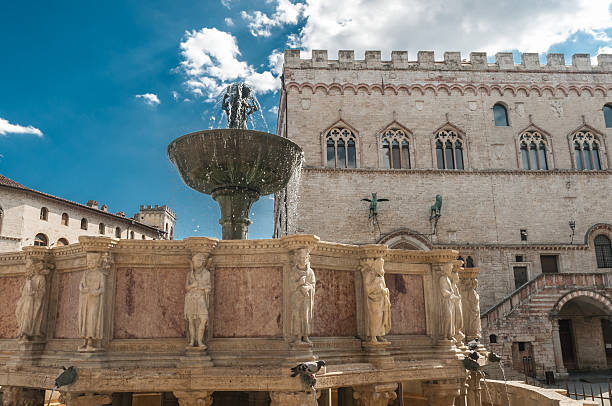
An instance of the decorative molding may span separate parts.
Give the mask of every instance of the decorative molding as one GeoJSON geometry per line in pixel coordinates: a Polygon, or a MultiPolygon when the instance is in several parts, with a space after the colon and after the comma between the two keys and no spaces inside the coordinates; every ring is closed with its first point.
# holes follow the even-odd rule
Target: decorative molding
{"type": "Polygon", "coordinates": [[[403,84],[395,85],[387,83],[384,87],[380,84],[352,83],[317,83],[292,81],[286,84],[286,91],[295,90],[300,94],[307,88],[314,94],[319,90],[323,91],[328,96],[332,90],[336,89],[343,95],[348,92],[357,95],[360,90],[364,91],[369,95],[375,92],[382,94],[390,90],[395,96],[403,92],[409,95],[425,95],[427,91],[431,91],[434,96],[443,95],[477,96],[482,93],[488,96],[494,95],[505,96],[509,94],[515,96],[522,95],[526,97],[533,95],[539,96],[566,97],[570,95],[583,96],[583,95],[607,97],[612,90],[612,86],[608,85],[604,86],[600,85],[593,86],[589,85],[575,86],[577,85],[563,86],[559,85],[555,86],[547,85],[540,86],[536,85],[514,85],[506,84],[502,85],[476,84],[461,84],[455,83],[450,85],[444,84],[403,84]]]}

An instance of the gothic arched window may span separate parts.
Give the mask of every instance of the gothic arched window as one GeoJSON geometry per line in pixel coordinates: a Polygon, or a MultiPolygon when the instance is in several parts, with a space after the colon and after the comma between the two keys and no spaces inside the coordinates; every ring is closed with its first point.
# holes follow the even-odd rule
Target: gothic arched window
{"type": "Polygon", "coordinates": [[[388,129],[382,133],[381,137],[382,157],[382,168],[399,169],[409,169],[411,166],[409,140],[404,130],[400,129],[388,129]]]}
{"type": "Polygon", "coordinates": [[[463,141],[459,135],[452,129],[443,129],[438,132],[435,137],[436,156],[438,169],[464,169],[463,141]]]}
{"type": "Polygon", "coordinates": [[[605,124],[606,129],[607,128],[612,128],[612,106],[611,106],[607,104],[603,106],[603,112],[605,124]]]}
{"type": "Polygon", "coordinates": [[[597,264],[598,268],[612,268],[612,247],[610,239],[604,235],[598,235],[594,240],[595,249],[597,264]]]}
{"type": "Polygon", "coordinates": [[[326,166],[330,168],[356,168],[356,137],[350,129],[341,127],[334,127],[327,132],[326,137],[326,166]]]}
{"type": "Polygon", "coordinates": [[[519,140],[520,146],[521,160],[523,169],[530,170],[548,170],[548,159],[547,144],[544,136],[538,130],[529,130],[523,132],[520,136],[519,140]]]}
{"type": "Polygon", "coordinates": [[[493,106],[493,113],[495,126],[508,126],[508,120],[506,107],[501,104],[498,103],[493,106]]]}
{"type": "Polygon", "coordinates": [[[601,170],[600,153],[599,155],[600,147],[599,142],[595,135],[591,131],[585,130],[579,130],[572,135],[572,142],[574,153],[575,168],[579,170],[601,170]]]}
{"type": "Polygon", "coordinates": [[[40,233],[35,236],[34,243],[35,246],[47,246],[48,244],[48,239],[46,235],[42,233],[40,233]]]}

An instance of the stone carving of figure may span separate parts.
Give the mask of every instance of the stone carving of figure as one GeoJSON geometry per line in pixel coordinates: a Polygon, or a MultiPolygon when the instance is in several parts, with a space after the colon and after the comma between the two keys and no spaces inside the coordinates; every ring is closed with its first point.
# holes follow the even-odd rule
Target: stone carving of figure
{"type": "Polygon", "coordinates": [[[475,279],[469,279],[464,282],[466,285],[465,294],[463,300],[464,319],[465,329],[465,334],[468,340],[472,340],[476,338],[481,339],[481,332],[480,311],[479,296],[476,290],[478,286],[478,281],[475,279]]]}
{"type": "Polygon", "coordinates": [[[187,328],[189,343],[189,347],[196,347],[204,350],[208,347],[204,344],[205,332],[209,318],[209,300],[212,287],[210,269],[212,265],[212,259],[206,254],[198,253],[192,256],[191,269],[187,276],[186,283],[186,290],[184,310],[184,315],[187,322],[187,328]]]}
{"type": "Polygon", "coordinates": [[[227,116],[228,124],[228,128],[247,129],[247,124],[248,116],[258,110],[252,90],[248,86],[243,83],[234,83],[226,88],[222,103],[222,107],[227,116]]]}
{"type": "Polygon", "coordinates": [[[27,258],[26,263],[26,278],[16,308],[16,317],[18,325],[18,335],[20,340],[29,341],[33,339],[40,339],[44,337],[44,306],[47,290],[47,276],[54,266],[46,263],[41,259],[31,258],[27,258]]]}
{"type": "Polygon", "coordinates": [[[455,332],[454,337],[457,342],[458,343],[462,342],[465,337],[463,332],[464,328],[464,322],[462,306],[462,298],[460,294],[458,286],[459,280],[459,276],[458,272],[451,272],[451,282],[453,294],[453,303],[454,311],[453,316],[455,332]]]}
{"type": "Polygon", "coordinates": [[[360,271],[362,272],[365,292],[366,324],[366,340],[370,342],[384,342],[388,341],[383,337],[391,330],[390,309],[390,295],[385,283],[384,274],[384,258],[378,258],[376,259],[367,259],[360,266],[360,271]]]}
{"type": "Polygon", "coordinates": [[[79,287],[80,292],[79,301],[79,313],[78,318],[79,334],[85,341],[83,345],[79,347],[79,351],[94,351],[100,348],[104,332],[104,302],[106,286],[106,278],[109,273],[112,263],[110,253],[89,253],[87,260],[87,268],[81,280],[79,287]]]}
{"type": "Polygon", "coordinates": [[[304,248],[293,251],[293,262],[290,276],[291,308],[291,315],[290,332],[293,343],[301,341],[302,343],[312,344],[309,337],[312,331],[314,302],[316,282],[315,275],[310,266],[310,257],[309,250],[304,248]]]}
{"type": "Polygon", "coordinates": [[[455,341],[455,323],[454,319],[456,294],[454,293],[451,279],[452,269],[452,264],[444,264],[442,267],[443,274],[439,277],[439,285],[441,298],[440,303],[440,339],[455,341]]]}

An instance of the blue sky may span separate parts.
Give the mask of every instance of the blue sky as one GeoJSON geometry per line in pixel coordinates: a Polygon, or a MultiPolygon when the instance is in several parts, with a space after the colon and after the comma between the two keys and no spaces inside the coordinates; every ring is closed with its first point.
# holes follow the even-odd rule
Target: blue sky
{"type": "MultiPolygon", "coordinates": [[[[339,49],[355,49],[359,59],[366,49],[380,49],[388,59],[392,50],[407,50],[413,60],[418,50],[434,50],[439,60],[445,50],[460,50],[465,59],[470,51],[487,51],[491,57],[497,51],[566,53],[566,63],[570,63],[572,53],[612,53],[610,0],[567,1],[557,0],[494,2],[486,0],[424,1],[288,0],[250,1],[146,1],[111,2],[0,2],[0,173],[27,186],[82,203],[92,198],[108,205],[110,210],[133,214],[140,204],[168,204],[177,214],[176,238],[191,236],[220,236],[219,209],[213,200],[186,187],[167,158],[166,147],[175,137],[209,127],[213,97],[222,86],[238,79],[254,85],[270,130],[275,130],[280,55],[286,47],[303,48],[305,58],[311,49],[328,49],[330,58],[335,58],[339,49]]],[[[269,238],[272,234],[272,199],[263,198],[254,205],[250,238],[269,238]]]]}

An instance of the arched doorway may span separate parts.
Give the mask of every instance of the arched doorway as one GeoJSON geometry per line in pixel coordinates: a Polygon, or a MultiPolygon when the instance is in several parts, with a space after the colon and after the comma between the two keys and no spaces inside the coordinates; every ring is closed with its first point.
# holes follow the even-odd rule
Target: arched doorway
{"type": "Polygon", "coordinates": [[[555,307],[555,317],[558,321],[559,331],[560,348],[564,366],[568,371],[577,370],[608,369],[608,366],[612,367],[612,327],[610,320],[612,313],[612,302],[605,296],[592,291],[575,291],[563,297],[555,307]]]}
{"type": "Polygon", "coordinates": [[[430,242],[421,234],[409,229],[399,229],[380,238],[377,242],[379,244],[384,244],[392,249],[421,250],[428,251],[432,248],[430,242]]]}

